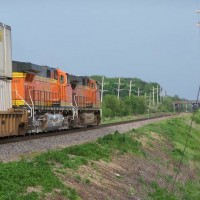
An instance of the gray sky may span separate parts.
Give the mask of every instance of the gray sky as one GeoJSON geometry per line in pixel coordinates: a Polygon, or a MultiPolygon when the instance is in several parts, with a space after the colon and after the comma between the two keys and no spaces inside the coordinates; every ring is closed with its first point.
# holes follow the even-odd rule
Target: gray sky
{"type": "Polygon", "coordinates": [[[0,14],[0,22],[6,23],[12,27],[13,51],[13,60],[26,61],[38,64],[42,64],[61,68],[72,74],[81,75],[103,74],[110,77],[135,77],[140,78],[146,81],[159,82],[167,91],[168,95],[173,95],[177,94],[181,97],[192,99],[196,98],[198,87],[200,83],[200,40],[198,30],[196,26],[197,18],[197,0],[101,0],[36,0],[32,1],[22,0],[0,0],[1,9],[0,14]]]}

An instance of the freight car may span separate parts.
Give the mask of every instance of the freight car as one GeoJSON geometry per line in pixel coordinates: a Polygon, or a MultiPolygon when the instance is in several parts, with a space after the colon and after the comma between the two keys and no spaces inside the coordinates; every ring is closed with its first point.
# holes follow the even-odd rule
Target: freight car
{"type": "Polygon", "coordinates": [[[27,114],[25,110],[17,109],[13,109],[12,106],[12,98],[11,94],[12,94],[11,90],[12,80],[12,61],[11,40],[11,27],[4,24],[0,23],[0,137],[15,135],[23,134],[25,133],[22,133],[20,128],[21,126],[23,127],[27,122],[27,114]]]}
{"type": "Polygon", "coordinates": [[[47,66],[43,66],[25,62],[12,61],[11,56],[11,27],[1,24],[0,25],[0,60],[4,60],[0,65],[0,137],[15,135],[23,135],[27,133],[35,133],[66,129],[94,125],[98,125],[101,121],[100,96],[99,83],[86,76],[77,76],[71,75],[60,69],[47,66]]]}

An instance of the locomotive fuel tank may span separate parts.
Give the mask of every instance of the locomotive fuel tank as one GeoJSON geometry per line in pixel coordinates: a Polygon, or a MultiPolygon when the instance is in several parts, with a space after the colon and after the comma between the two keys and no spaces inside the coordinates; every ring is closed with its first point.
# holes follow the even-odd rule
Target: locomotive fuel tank
{"type": "Polygon", "coordinates": [[[82,125],[91,125],[95,124],[95,117],[94,113],[84,113],[80,114],[80,121],[82,125]]]}
{"type": "Polygon", "coordinates": [[[39,126],[39,132],[43,132],[55,130],[58,130],[63,127],[65,122],[64,118],[62,114],[55,114],[47,113],[45,114],[40,116],[38,120],[37,119],[39,126]]]}

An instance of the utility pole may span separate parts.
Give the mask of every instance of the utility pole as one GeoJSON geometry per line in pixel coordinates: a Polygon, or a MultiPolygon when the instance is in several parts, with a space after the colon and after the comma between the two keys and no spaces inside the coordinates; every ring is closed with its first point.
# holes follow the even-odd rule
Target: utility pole
{"type": "Polygon", "coordinates": [[[176,104],[174,102],[174,114],[176,111],[176,104]]]}
{"type": "Polygon", "coordinates": [[[146,92],[145,91],[145,100],[146,104],[149,100],[146,99],[150,96],[147,96],[146,92]]]}
{"type": "Polygon", "coordinates": [[[188,102],[186,100],[186,112],[188,112],[188,102]]]}
{"type": "Polygon", "coordinates": [[[103,101],[103,93],[107,91],[109,90],[104,90],[104,87],[107,83],[104,82],[104,76],[102,76],[102,80],[101,89],[101,104],[103,101]]]}
{"type": "Polygon", "coordinates": [[[167,95],[167,91],[165,90],[164,99],[167,95]]]}
{"type": "Polygon", "coordinates": [[[144,92],[139,90],[141,89],[138,87],[137,94],[139,97],[140,95],[140,93],[144,92]]]}
{"type": "Polygon", "coordinates": [[[129,97],[131,97],[131,95],[132,91],[135,91],[131,89],[133,88],[131,87],[135,85],[132,85],[132,79],[131,81],[130,79],[129,92],[129,97]]]}
{"type": "Polygon", "coordinates": [[[152,90],[153,100],[153,107],[155,104],[155,89],[154,85],[152,90]]]}
{"type": "Polygon", "coordinates": [[[159,88],[157,84],[157,106],[159,103],[159,88]]]}
{"type": "Polygon", "coordinates": [[[149,108],[151,105],[151,93],[150,91],[149,98],[149,108]]]}
{"type": "Polygon", "coordinates": [[[160,86],[159,96],[160,94],[160,103],[162,103],[162,88],[160,86]]]}
{"type": "Polygon", "coordinates": [[[118,100],[120,96],[120,91],[124,90],[119,88],[121,87],[120,86],[124,84],[121,83],[121,79],[119,77],[119,82],[118,83],[114,83],[118,85],[117,89],[116,89],[118,93],[118,100]]]}

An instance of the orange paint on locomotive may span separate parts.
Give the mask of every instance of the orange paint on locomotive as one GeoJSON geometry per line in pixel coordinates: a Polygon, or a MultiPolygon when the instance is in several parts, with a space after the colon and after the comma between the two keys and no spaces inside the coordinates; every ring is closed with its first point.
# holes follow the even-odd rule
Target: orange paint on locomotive
{"type": "Polygon", "coordinates": [[[75,94],[75,99],[78,107],[88,107],[99,108],[100,106],[100,100],[99,89],[96,81],[91,79],[87,79],[88,81],[86,85],[78,84],[74,90],[73,89],[74,96],[75,94]]]}
{"type": "Polygon", "coordinates": [[[65,72],[61,70],[57,69],[58,70],[51,71],[51,77],[49,78],[44,77],[33,74],[23,73],[24,72],[17,73],[13,73],[12,87],[13,95],[13,105],[16,106],[22,106],[27,104],[32,105],[33,102],[35,106],[68,106],[72,104],[71,99],[71,91],[69,86],[67,86],[67,76],[65,72]]]}

